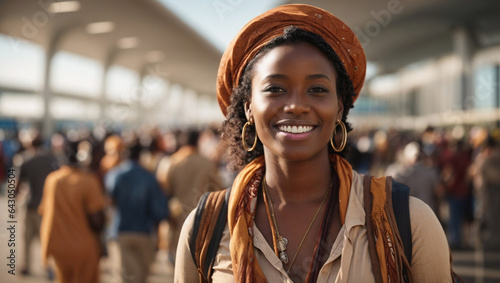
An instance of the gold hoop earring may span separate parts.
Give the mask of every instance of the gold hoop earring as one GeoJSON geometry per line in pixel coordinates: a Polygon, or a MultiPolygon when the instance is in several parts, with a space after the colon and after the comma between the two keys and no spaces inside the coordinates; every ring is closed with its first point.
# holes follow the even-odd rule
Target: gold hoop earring
{"type": "Polygon", "coordinates": [[[257,133],[255,133],[254,142],[251,148],[248,148],[247,144],[246,146],[245,137],[246,127],[249,125],[253,125],[253,124],[247,121],[243,127],[242,132],[242,144],[245,150],[249,152],[253,151],[255,148],[257,144],[257,133]]]}
{"type": "Polygon", "coordinates": [[[335,124],[335,130],[333,135],[330,141],[332,147],[335,152],[340,152],[345,148],[347,141],[347,131],[345,125],[342,121],[338,120],[337,120],[335,124]],[[343,136],[341,144],[339,148],[336,148],[334,143],[333,140],[335,136],[337,127],[339,125],[340,125],[342,129],[343,133],[343,136]]]}

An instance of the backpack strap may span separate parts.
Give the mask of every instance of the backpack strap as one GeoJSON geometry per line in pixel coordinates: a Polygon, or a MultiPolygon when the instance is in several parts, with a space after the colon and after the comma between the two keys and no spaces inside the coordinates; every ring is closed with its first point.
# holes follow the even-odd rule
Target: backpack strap
{"type": "Polygon", "coordinates": [[[189,246],[193,260],[198,270],[200,278],[200,282],[211,282],[212,268],[227,221],[228,202],[230,194],[230,189],[220,190],[222,191],[208,192],[203,194],[199,201],[196,211],[191,237],[189,241],[189,246]]]}
{"type": "Polygon", "coordinates": [[[410,188],[405,185],[392,180],[392,205],[398,229],[403,245],[406,258],[411,266],[412,256],[412,235],[410,217],[409,208],[409,204],[410,188]]]}

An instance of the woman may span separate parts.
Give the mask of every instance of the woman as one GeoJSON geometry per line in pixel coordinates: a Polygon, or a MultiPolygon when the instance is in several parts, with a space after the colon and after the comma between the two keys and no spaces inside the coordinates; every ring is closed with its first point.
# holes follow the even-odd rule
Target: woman
{"type": "Polygon", "coordinates": [[[104,214],[105,200],[101,184],[95,176],[84,168],[80,168],[77,156],[79,142],[69,142],[65,147],[66,165],[48,175],[45,182],[42,199],[38,211],[42,217],[40,234],[42,259],[46,265],[50,256],[55,260],[57,283],[69,283],[73,282],[90,283],[99,282],[99,271],[100,247],[98,236],[104,225],[104,214]]]}
{"type": "MultiPolygon", "coordinates": [[[[229,200],[227,222],[212,268],[211,281],[216,282],[374,282],[403,282],[405,277],[417,282],[451,282],[449,251],[444,233],[432,211],[422,202],[414,198],[410,199],[410,208],[413,248],[411,268],[402,251],[399,235],[387,225],[391,220],[383,206],[388,197],[384,191],[386,179],[366,179],[375,193],[369,221],[365,224],[363,177],[357,174],[343,158],[349,125],[346,121],[347,115],[361,89],[365,75],[366,61],[361,45],[351,30],[338,19],[326,11],[306,5],[285,5],[271,10],[255,18],[244,27],[230,45],[222,57],[217,86],[219,103],[225,116],[223,139],[227,142],[234,167],[241,170],[234,182],[229,200]],[[369,241],[373,238],[368,231],[372,231],[377,239],[376,255],[370,255],[369,241]],[[372,256],[377,257],[375,265],[372,256]]],[[[185,222],[177,251],[175,282],[198,282],[198,272],[189,247],[189,241],[192,236],[194,217],[193,212],[185,222]]]]}

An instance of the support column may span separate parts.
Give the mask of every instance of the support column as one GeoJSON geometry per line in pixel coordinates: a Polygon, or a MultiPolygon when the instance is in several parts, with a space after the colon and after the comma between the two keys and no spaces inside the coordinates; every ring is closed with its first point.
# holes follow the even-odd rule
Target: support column
{"type": "Polygon", "coordinates": [[[54,119],[50,111],[50,107],[52,100],[52,91],[50,83],[52,74],[52,60],[57,51],[57,48],[67,30],[60,30],[62,31],[55,32],[49,41],[48,45],[46,49],[44,71],[43,87],[42,92],[43,104],[44,112],[42,120],[42,128],[41,130],[43,138],[46,140],[50,139],[50,138],[55,131],[55,124],[54,119]]]}
{"type": "Polygon", "coordinates": [[[495,66],[494,71],[494,76],[493,83],[495,91],[494,94],[495,108],[496,114],[497,112],[496,123],[496,127],[500,129],[500,65],[498,62],[495,66]]]}
{"type": "Polygon", "coordinates": [[[457,27],[454,31],[453,37],[454,41],[454,49],[456,54],[458,55],[462,62],[461,78],[461,87],[459,100],[460,106],[460,110],[466,110],[470,109],[474,107],[473,102],[474,101],[473,96],[474,95],[473,91],[474,83],[473,79],[472,60],[474,54],[477,46],[475,39],[472,32],[469,28],[465,27],[457,27]]]}
{"type": "Polygon", "coordinates": [[[105,61],[103,63],[103,76],[101,86],[101,91],[99,99],[99,103],[100,111],[99,117],[101,121],[105,121],[106,118],[105,111],[107,105],[107,101],[108,101],[106,97],[107,91],[106,91],[108,75],[109,75],[109,70],[111,66],[112,66],[114,62],[118,52],[118,48],[111,48],[107,53],[105,61]]]}

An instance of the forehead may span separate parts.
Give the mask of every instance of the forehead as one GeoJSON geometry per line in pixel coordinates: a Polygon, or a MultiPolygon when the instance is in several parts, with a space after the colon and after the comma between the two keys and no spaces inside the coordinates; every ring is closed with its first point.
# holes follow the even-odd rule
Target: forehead
{"type": "Polygon", "coordinates": [[[255,72],[254,75],[259,74],[279,72],[287,71],[288,72],[294,71],[295,72],[317,72],[329,75],[336,75],[336,73],[332,63],[319,49],[308,43],[297,43],[295,44],[289,44],[275,47],[266,52],[256,63],[254,68],[255,72]]]}

